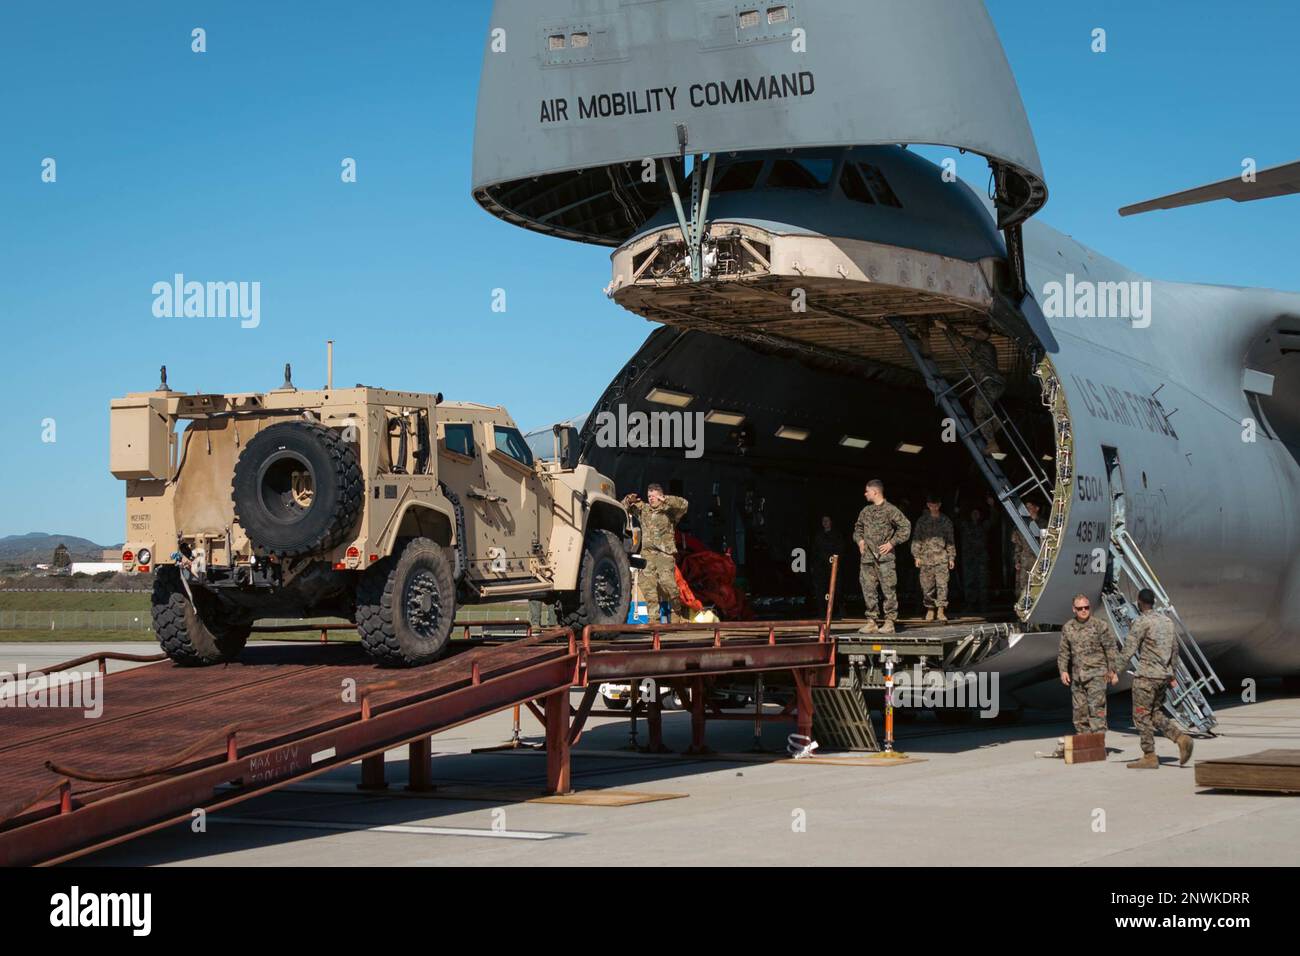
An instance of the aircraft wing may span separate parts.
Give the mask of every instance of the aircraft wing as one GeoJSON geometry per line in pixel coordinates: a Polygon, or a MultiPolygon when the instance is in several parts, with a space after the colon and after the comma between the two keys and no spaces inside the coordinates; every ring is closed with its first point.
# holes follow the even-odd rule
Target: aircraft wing
{"type": "Polygon", "coordinates": [[[1300,193],[1300,161],[1257,172],[1254,182],[1246,182],[1238,177],[1121,208],[1119,212],[1121,216],[1129,216],[1155,210],[1165,210],[1224,199],[1231,199],[1236,202],[1246,202],[1292,194],[1300,193]]]}

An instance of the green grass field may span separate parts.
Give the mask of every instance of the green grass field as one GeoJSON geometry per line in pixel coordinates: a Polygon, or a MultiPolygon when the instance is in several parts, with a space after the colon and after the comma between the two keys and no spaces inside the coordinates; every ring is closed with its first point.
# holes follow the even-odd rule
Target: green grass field
{"type": "MultiPolygon", "coordinates": [[[[150,603],[149,593],[53,591],[44,592],[0,591],[0,623],[4,617],[3,612],[26,612],[15,622],[21,626],[0,627],[0,643],[92,642],[96,643],[153,642],[154,636],[150,628],[130,629],[111,625],[124,623],[120,615],[139,614],[147,619],[150,603]],[[68,626],[68,617],[55,617],[55,627],[30,626],[38,623],[30,618],[43,616],[40,612],[55,614],[83,614],[74,626],[68,626]],[[95,612],[116,612],[120,617],[94,619],[95,612]],[[98,628],[95,623],[109,625],[98,628]]],[[[486,620],[528,620],[528,602],[510,602],[493,605],[461,607],[457,616],[458,625],[486,620]]],[[[299,640],[319,640],[319,630],[307,624],[302,632],[255,636],[254,639],[299,640]]],[[[330,632],[331,642],[356,640],[355,630],[345,629],[330,632]]],[[[554,620],[547,608],[542,619],[549,625],[554,620]]],[[[10,614],[10,624],[15,624],[14,616],[10,614]]]]}
{"type": "Polygon", "coordinates": [[[148,611],[150,604],[149,592],[132,592],[110,593],[67,591],[30,592],[26,591],[0,591],[0,610],[121,611],[148,611]]]}

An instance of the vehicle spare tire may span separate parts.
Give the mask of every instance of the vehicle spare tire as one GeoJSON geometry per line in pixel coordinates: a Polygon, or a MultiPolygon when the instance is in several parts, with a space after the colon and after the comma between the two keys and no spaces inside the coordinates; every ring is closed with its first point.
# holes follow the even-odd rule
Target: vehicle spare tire
{"type": "Polygon", "coordinates": [[[236,519],[258,552],[289,558],[326,550],[346,540],[355,527],[364,503],[364,488],[355,448],[336,432],[316,422],[297,420],[273,424],[250,439],[236,462],[232,484],[232,495],[236,519]]]}

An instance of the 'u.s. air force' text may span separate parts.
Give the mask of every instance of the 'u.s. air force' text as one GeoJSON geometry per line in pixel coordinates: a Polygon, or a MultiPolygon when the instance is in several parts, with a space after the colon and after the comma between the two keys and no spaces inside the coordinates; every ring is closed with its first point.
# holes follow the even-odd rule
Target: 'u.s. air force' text
{"type": "Polygon", "coordinates": [[[813,72],[804,71],[738,79],[733,81],[695,83],[686,88],[684,95],[680,86],[662,87],[597,93],[577,98],[575,117],[568,98],[551,98],[541,101],[540,118],[541,124],[563,122],[573,119],[599,119],[676,111],[680,107],[697,109],[812,96],[817,89],[813,72]]]}

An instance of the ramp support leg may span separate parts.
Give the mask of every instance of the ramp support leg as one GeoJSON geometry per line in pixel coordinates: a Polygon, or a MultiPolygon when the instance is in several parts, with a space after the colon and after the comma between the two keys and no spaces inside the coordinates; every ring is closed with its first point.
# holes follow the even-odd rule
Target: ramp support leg
{"type": "Polygon", "coordinates": [[[647,753],[666,753],[670,752],[662,742],[662,707],[660,686],[657,681],[651,701],[647,704],[647,720],[649,739],[647,753]]]}
{"type": "Polygon", "coordinates": [[[810,683],[810,676],[803,671],[796,669],[792,671],[796,687],[797,731],[800,735],[811,739],[813,726],[813,713],[814,707],[810,683]]]}
{"type": "Polygon", "coordinates": [[[388,786],[385,774],[385,753],[379,753],[362,759],[362,779],[357,788],[363,790],[386,790],[388,786]]]}
{"type": "Polygon", "coordinates": [[[406,790],[414,792],[428,792],[434,789],[432,781],[431,737],[425,737],[408,745],[408,784],[406,790]]]}
{"type": "Polygon", "coordinates": [[[706,714],[705,683],[703,678],[691,678],[690,683],[690,693],[692,736],[692,743],[687,753],[694,754],[705,754],[710,752],[705,743],[706,714]]]}
{"type": "Polygon", "coordinates": [[[569,690],[565,689],[545,697],[547,773],[547,795],[563,795],[571,792],[571,778],[569,728],[570,707],[569,690]]]}

